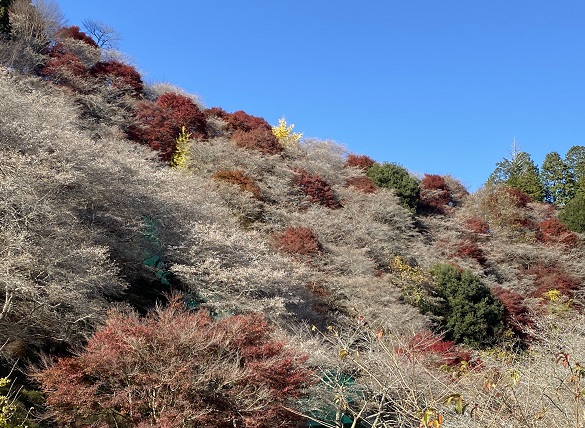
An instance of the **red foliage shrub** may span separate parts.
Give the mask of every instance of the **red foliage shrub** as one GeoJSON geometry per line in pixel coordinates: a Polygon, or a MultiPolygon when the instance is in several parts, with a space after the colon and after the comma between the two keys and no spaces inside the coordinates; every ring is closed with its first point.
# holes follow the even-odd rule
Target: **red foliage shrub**
{"type": "Polygon", "coordinates": [[[181,131],[183,125],[193,138],[206,137],[206,125],[205,116],[197,106],[189,98],[179,94],[167,93],[158,98],[155,102],[145,101],[139,104],[136,113],[136,124],[130,127],[127,132],[130,139],[143,143],[160,152],[161,158],[166,161],[170,160],[176,149],[176,139],[181,131]]]}
{"type": "Polygon", "coordinates": [[[487,262],[487,259],[484,254],[482,249],[478,245],[476,242],[470,241],[463,241],[458,244],[455,255],[462,258],[471,258],[477,261],[480,265],[485,266],[487,262]]]}
{"type": "Polygon", "coordinates": [[[556,218],[550,218],[541,222],[538,226],[539,232],[537,236],[540,241],[546,243],[560,243],[569,246],[575,246],[578,242],[578,237],[556,218]]]}
{"type": "Polygon", "coordinates": [[[253,116],[244,111],[240,110],[227,115],[228,127],[233,130],[247,131],[251,131],[255,129],[265,129],[272,132],[272,127],[265,119],[261,117],[253,116]]]}
{"type": "Polygon", "coordinates": [[[371,178],[363,176],[365,177],[352,177],[347,180],[347,185],[352,187],[364,193],[375,193],[378,188],[371,178]]]}
{"type": "Polygon", "coordinates": [[[349,154],[346,159],[346,166],[351,167],[356,167],[361,169],[365,171],[371,167],[375,162],[373,159],[366,155],[361,155],[349,154]]]}
{"type": "Polygon", "coordinates": [[[281,233],[276,234],[272,236],[272,242],[275,248],[284,252],[294,254],[307,255],[319,253],[322,251],[322,247],[316,235],[312,229],[308,227],[288,227],[281,233]]]}
{"type": "Polygon", "coordinates": [[[333,192],[330,185],[317,174],[311,174],[307,171],[303,169],[299,169],[293,183],[302,189],[301,190],[309,197],[313,203],[318,203],[332,209],[337,209],[342,207],[341,203],[338,201],[333,192]]]}
{"type": "Polygon", "coordinates": [[[262,127],[254,128],[248,131],[241,130],[237,130],[233,133],[231,138],[239,147],[256,150],[268,155],[281,153],[284,149],[279,143],[277,138],[270,129],[266,129],[262,127]]]}
{"type": "Polygon", "coordinates": [[[480,234],[488,234],[490,229],[489,224],[485,221],[477,217],[472,217],[464,220],[464,224],[469,231],[480,234]]]}
{"type": "Polygon", "coordinates": [[[259,187],[255,184],[253,180],[249,177],[241,170],[221,170],[213,173],[213,178],[223,181],[238,185],[242,191],[246,191],[252,193],[255,198],[259,200],[261,191],[259,187]]]}
{"type": "Polygon", "coordinates": [[[532,200],[530,197],[518,189],[513,187],[504,187],[503,191],[508,194],[511,198],[516,207],[521,208],[525,208],[532,200]]]}
{"type": "Polygon", "coordinates": [[[212,107],[205,110],[205,114],[209,116],[213,116],[226,120],[229,114],[225,110],[220,107],[212,107]]]}
{"type": "Polygon", "coordinates": [[[56,34],[58,38],[68,38],[81,41],[93,47],[98,48],[97,43],[89,36],[86,33],[82,32],[78,26],[72,26],[68,27],[63,27],[58,30],[56,34]]]}
{"type": "Polygon", "coordinates": [[[50,79],[58,83],[63,83],[67,80],[67,76],[73,75],[74,76],[83,76],[88,72],[87,68],[79,57],[69,52],[61,53],[56,51],[51,54],[51,57],[39,73],[40,75],[50,79]]]}
{"type": "Polygon", "coordinates": [[[421,186],[427,189],[432,190],[443,190],[448,191],[449,189],[445,180],[442,176],[435,174],[424,174],[424,176],[420,183],[421,186]]]}
{"type": "Polygon", "coordinates": [[[446,206],[451,202],[452,202],[450,190],[445,180],[442,176],[434,174],[425,174],[420,183],[419,210],[425,212],[444,213],[446,206]]]}
{"type": "Polygon", "coordinates": [[[306,284],[307,289],[313,294],[318,297],[331,297],[332,294],[330,289],[323,285],[316,282],[313,282],[306,284]]]}
{"type": "Polygon", "coordinates": [[[529,335],[525,332],[526,327],[534,328],[534,321],[531,316],[529,308],[524,303],[524,297],[516,292],[497,286],[497,287],[492,288],[492,293],[501,301],[504,306],[505,313],[504,314],[506,323],[520,339],[525,340],[529,338],[529,335]]]}
{"type": "Polygon", "coordinates": [[[422,331],[414,335],[408,342],[404,348],[397,348],[395,352],[406,355],[413,358],[424,356],[431,357],[437,365],[446,365],[450,367],[458,366],[462,361],[470,362],[471,358],[471,353],[459,347],[452,341],[445,340],[441,337],[429,331],[422,331]]]}
{"type": "Polygon", "coordinates": [[[540,263],[538,263],[527,269],[526,273],[534,277],[535,290],[531,294],[535,297],[541,297],[549,291],[556,290],[565,296],[571,296],[571,294],[579,288],[580,284],[579,280],[564,272],[563,272],[561,268],[556,266],[545,266],[540,263]]]}
{"type": "Polygon", "coordinates": [[[101,61],[95,64],[89,71],[93,77],[102,77],[106,79],[108,83],[120,89],[128,88],[136,95],[142,94],[143,88],[143,84],[141,76],[134,67],[114,60],[110,60],[106,62],[101,61]]]}
{"type": "Polygon", "coordinates": [[[206,123],[204,114],[194,102],[189,97],[175,93],[165,93],[156,100],[156,104],[160,106],[170,114],[172,121],[181,126],[185,126],[189,132],[201,135],[205,134],[205,127],[206,123]]]}
{"type": "Polygon", "coordinates": [[[233,316],[214,321],[205,310],[194,312],[186,310],[180,297],[174,296],[166,308],[158,308],[143,319],[133,313],[111,311],[104,327],[97,331],[87,344],[86,348],[76,356],[61,359],[33,376],[40,383],[54,418],[59,424],[75,427],[133,426],[170,428],[184,426],[230,427],[234,426],[259,428],[291,423],[291,414],[283,408],[290,398],[298,398],[311,373],[302,367],[307,357],[297,355],[282,342],[273,341],[270,327],[260,314],[233,316]]]}

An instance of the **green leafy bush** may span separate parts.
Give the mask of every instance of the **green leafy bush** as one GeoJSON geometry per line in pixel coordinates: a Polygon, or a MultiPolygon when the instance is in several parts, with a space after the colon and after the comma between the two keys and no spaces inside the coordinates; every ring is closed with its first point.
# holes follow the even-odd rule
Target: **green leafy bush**
{"type": "Polygon", "coordinates": [[[585,196],[581,193],[577,193],[577,195],[567,203],[559,215],[559,220],[565,224],[572,232],[585,232],[585,196]]]}
{"type": "Polygon", "coordinates": [[[432,309],[434,314],[440,317],[441,323],[446,330],[446,337],[459,343],[463,343],[476,347],[480,347],[493,344],[501,337],[504,329],[504,308],[501,302],[495,298],[488,287],[482,283],[478,277],[468,270],[462,270],[450,265],[438,264],[431,269],[431,274],[435,282],[435,293],[442,301],[432,309]]]}
{"type": "Polygon", "coordinates": [[[411,176],[405,168],[399,165],[392,163],[386,163],[380,164],[376,163],[369,168],[366,175],[371,178],[378,187],[394,189],[400,201],[401,205],[413,212],[415,212],[417,205],[420,191],[419,182],[415,177],[411,176]]]}

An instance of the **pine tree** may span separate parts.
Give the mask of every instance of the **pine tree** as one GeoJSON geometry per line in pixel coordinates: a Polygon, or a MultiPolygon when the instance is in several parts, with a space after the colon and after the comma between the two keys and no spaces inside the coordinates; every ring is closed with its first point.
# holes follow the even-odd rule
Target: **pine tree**
{"type": "Polygon", "coordinates": [[[496,168],[488,179],[488,184],[503,185],[515,188],[521,191],[530,197],[532,201],[539,202],[544,199],[544,187],[541,181],[538,168],[527,152],[518,152],[514,151],[512,155],[512,159],[506,159],[496,164],[496,168]]]}
{"type": "Polygon", "coordinates": [[[574,197],[566,203],[559,215],[559,220],[565,224],[571,231],[580,233],[585,232],[585,193],[578,191],[574,197]]]}
{"type": "Polygon", "coordinates": [[[575,191],[575,180],[570,168],[557,152],[554,151],[547,154],[543,162],[541,169],[541,179],[545,189],[545,200],[553,204],[558,207],[564,206],[574,195],[575,191]]]}
{"type": "Polygon", "coordinates": [[[575,192],[578,188],[585,189],[585,146],[572,146],[568,151],[565,157],[565,162],[576,183],[576,187],[575,192]]]}

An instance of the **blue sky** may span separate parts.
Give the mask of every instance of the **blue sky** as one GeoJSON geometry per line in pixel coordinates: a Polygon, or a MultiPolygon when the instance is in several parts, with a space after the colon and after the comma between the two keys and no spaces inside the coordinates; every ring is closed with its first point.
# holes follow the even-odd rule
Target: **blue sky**
{"type": "Polygon", "coordinates": [[[130,0],[56,0],[70,25],[80,25],[86,19],[101,21],[115,28],[122,37],[119,49],[131,58],[148,83],[170,82],[200,96],[206,106],[220,106],[228,111],[243,110],[275,124],[282,115],[306,136],[334,140],[355,154],[366,154],[378,161],[397,162],[415,173],[451,174],[473,191],[484,183],[498,161],[509,155],[514,137],[522,151],[527,151],[539,165],[550,150],[564,155],[572,145],[585,145],[585,3],[581,0],[400,0],[357,1],[310,0],[180,0],[163,2],[130,0]]]}

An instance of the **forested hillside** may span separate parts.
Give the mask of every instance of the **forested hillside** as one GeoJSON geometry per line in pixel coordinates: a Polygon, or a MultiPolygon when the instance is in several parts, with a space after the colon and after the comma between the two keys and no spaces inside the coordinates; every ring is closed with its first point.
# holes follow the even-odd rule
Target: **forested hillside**
{"type": "Polygon", "coordinates": [[[332,141],[305,138],[284,121],[273,125],[249,113],[204,106],[197,97],[169,84],[150,84],[108,44],[107,27],[66,27],[56,5],[50,1],[2,0],[0,8],[0,427],[257,427],[290,426],[449,427],[583,427],[585,422],[585,345],[584,316],[585,146],[576,146],[563,156],[552,150],[539,168],[526,152],[515,152],[498,164],[483,187],[471,194],[454,177],[431,174],[415,176],[404,166],[353,153],[332,141]]]}

